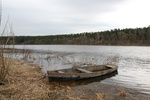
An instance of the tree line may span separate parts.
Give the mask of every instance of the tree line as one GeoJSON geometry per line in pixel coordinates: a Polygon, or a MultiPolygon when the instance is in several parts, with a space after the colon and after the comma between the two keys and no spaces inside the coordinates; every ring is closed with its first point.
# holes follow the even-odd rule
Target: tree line
{"type": "MultiPolygon", "coordinates": [[[[99,32],[87,32],[74,34],[56,35],[38,36],[15,36],[15,44],[21,44],[23,45],[32,44],[30,45],[34,44],[38,45],[43,44],[68,44],[85,45],[150,45],[150,27],[143,27],[145,28],[141,28],[131,29],[132,28],[124,29],[116,29],[99,32]]],[[[3,37],[5,36],[1,37],[0,38],[1,39],[6,40],[7,37],[3,37]]]]}

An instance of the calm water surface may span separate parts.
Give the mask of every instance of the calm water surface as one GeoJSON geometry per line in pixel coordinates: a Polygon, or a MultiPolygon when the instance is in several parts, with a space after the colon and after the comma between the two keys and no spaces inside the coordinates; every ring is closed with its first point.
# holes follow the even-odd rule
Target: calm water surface
{"type": "Polygon", "coordinates": [[[48,70],[60,69],[86,64],[104,64],[111,63],[115,64],[119,66],[117,75],[106,79],[100,82],[104,83],[118,85],[123,86],[141,91],[141,92],[150,94],[150,78],[149,80],[150,74],[150,47],[146,46],[91,46],[85,45],[87,46],[77,45],[29,45],[25,46],[21,45],[16,45],[15,48],[22,49],[29,49],[37,51],[42,51],[37,53],[34,52],[30,53],[30,58],[35,58],[37,59],[32,62],[38,64],[43,67],[43,72],[47,73],[45,72],[48,70]]]}

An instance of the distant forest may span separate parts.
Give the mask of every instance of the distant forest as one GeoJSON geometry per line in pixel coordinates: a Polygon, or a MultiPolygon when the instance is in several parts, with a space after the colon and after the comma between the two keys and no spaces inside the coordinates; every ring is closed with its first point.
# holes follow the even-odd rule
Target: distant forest
{"type": "MultiPolygon", "coordinates": [[[[150,27],[143,27],[145,28],[127,29],[116,29],[108,31],[96,32],[87,32],[74,34],[58,35],[39,36],[15,36],[15,44],[20,44],[24,45],[31,44],[29,45],[36,44],[34,45],[47,44],[62,44],[85,45],[150,45],[150,27]]],[[[3,39],[5,41],[7,37],[0,37],[0,39],[3,39]]]]}

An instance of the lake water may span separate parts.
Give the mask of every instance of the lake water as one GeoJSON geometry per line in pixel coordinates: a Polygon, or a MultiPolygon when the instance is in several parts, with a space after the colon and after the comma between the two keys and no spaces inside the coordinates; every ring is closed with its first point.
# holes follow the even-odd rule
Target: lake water
{"type": "MultiPolygon", "coordinates": [[[[15,48],[22,49],[28,49],[36,51],[34,52],[28,51],[28,53],[24,53],[24,55],[30,56],[29,59],[36,58],[36,60],[34,59],[32,62],[41,66],[43,66],[43,71],[45,74],[47,70],[61,69],[65,68],[87,64],[103,64],[112,63],[118,65],[118,74],[114,76],[101,81],[103,83],[118,85],[130,88],[135,89],[141,92],[150,94],[150,78],[149,80],[150,74],[150,47],[146,46],[99,46],[79,45],[25,45],[27,46],[20,45],[16,45],[15,48]]],[[[18,57],[16,53],[16,57],[20,58],[24,56],[19,54],[18,53],[18,57]]]]}

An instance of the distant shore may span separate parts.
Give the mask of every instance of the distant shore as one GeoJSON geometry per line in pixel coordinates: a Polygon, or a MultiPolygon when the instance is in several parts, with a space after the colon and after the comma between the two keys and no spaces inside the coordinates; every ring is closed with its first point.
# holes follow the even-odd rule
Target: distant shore
{"type": "Polygon", "coordinates": [[[117,86],[104,84],[97,82],[86,85],[80,85],[76,86],[77,83],[73,82],[73,83],[51,82],[49,84],[47,77],[43,75],[39,66],[32,64],[26,64],[21,62],[17,60],[12,60],[12,63],[10,67],[9,74],[6,78],[5,85],[0,85],[0,98],[4,100],[6,99],[9,100],[19,100],[24,99],[24,100],[28,99],[43,100],[54,100],[52,99],[59,100],[92,100],[90,99],[99,100],[150,100],[150,96],[148,94],[144,94],[134,90],[121,87],[117,86]]]}

